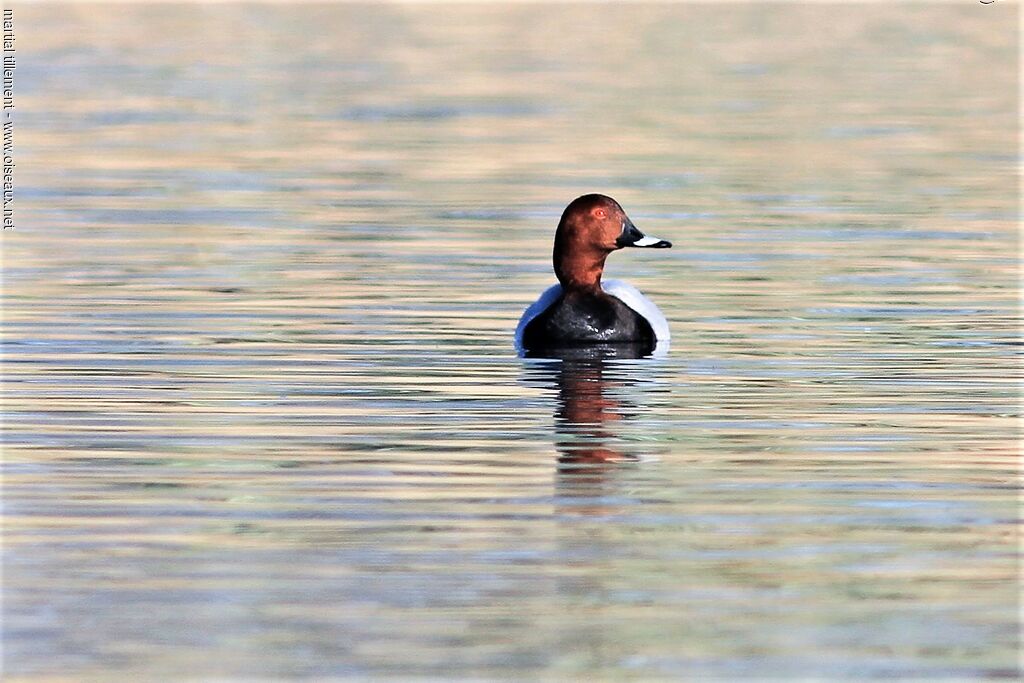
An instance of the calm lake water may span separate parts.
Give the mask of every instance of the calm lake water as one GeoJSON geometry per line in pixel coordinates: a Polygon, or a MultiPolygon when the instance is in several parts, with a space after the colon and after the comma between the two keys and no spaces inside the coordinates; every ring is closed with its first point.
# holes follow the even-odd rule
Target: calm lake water
{"type": "Polygon", "coordinates": [[[147,680],[418,676],[569,680],[697,677],[1015,677],[1019,672],[1019,384],[1017,187],[1018,7],[1012,3],[892,4],[860,5],[610,5],[155,6],[16,4],[16,230],[4,233],[4,673],[12,679],[147,680]],[[662,359],[588,361],[519,359],[511,346],[518,315],[551,282],[550,241],[562,207],[587,191],[614,195],[641,229],[675,242],[675,249],[613,254],[608,273],[641,287],[667,314],[674,338],[662,359]]]}

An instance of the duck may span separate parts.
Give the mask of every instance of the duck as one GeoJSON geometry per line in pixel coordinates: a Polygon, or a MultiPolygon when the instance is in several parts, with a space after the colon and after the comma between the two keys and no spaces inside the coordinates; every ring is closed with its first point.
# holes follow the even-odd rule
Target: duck
{"type": "Polygon", "coordinates": [[[547,289],[522,314],[515,332],[515,346],[524,355],[538,355],[550,350],[596,345],[627,345],[642,349],[642,356],[667,346],[670,338],[668,322],[657,306],[632,285],[620,280],[601,281],[606,259],[612,252],[629,247],[669,249],[672,242],[643,234],[634,224],[617,201],[603,194],[587,194],[574,199],[564,210],[555,232],[553,254],[554,272],[558,282],[547,289]]]}

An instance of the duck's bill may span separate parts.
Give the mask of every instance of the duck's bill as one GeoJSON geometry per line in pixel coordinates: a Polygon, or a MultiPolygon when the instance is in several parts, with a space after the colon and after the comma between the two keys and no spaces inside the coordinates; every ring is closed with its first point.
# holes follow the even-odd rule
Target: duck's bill
{"type": "Polygon", "coordinates": [[[631,247],[662,248],[669,248],[673,245],[669,241],[655,237],[648,236],[645,236],[631,243],[624,245],[631,247]]]}
{"type": "Polygon", "coordinates": [[[668,248],[672,246],[669,241],[654,237],[646,236],[627,218],[623,222],[622,231],[616,243],[618,247],[668,248]]]}

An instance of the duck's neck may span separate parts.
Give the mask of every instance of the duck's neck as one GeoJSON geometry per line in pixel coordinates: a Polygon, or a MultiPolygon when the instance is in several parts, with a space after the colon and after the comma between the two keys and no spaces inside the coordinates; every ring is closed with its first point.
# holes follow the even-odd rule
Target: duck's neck
{"type": "Polygon", "coordinates": [[[608,252],[589,249],[576,249],[569,251],[562,250],[556,245],[554,256],[554,268],[557,279],[565,290],[569,292],[596,293],[601,292],[601,279],[608,252]],[[566,257],[567,253],[572,255],[571,259],[566,257]]]}

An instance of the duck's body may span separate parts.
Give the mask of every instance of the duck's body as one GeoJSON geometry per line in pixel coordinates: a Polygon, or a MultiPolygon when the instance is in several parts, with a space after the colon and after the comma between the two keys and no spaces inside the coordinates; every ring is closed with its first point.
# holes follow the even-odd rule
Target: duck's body
{"type": "Polygon", "coordinates": [[[650,324],[646,320],[615,297],[602,291],[596,292],[562,291],[557,300],[527,324],[523,333],[523,344],[528,347],[533,347],[557,344],[562,345],[593,343],[654,342],[654,334],[650,324]]]}
{"type": "Polygon", "coordinates": [[[516,331],[516,346],[525,349],[600,343],[637,343],[652,345],[669,341],[670,336],[667,321],[656,306],[636,288],[621,280],[609,280],[601,282],[602,292],[597,295],[568,296],[560,284],[553,285],[523,314],[516,331]]]}
{"type": "Polygon", "coordinates": [[[610,252],[628,246],[670,248],[670,242],[644,236],[632,223],[615,200],[602,195],[586,195],[572,202],[564,212],[556,233],[553,260],[559,283],[546,290],[537,301],[524,312],[516,331],[516,346],[526,352],[594,344],[625,344],[638,345],[650,351],[670,338],[667,322],[656,306],[634,287],[618,280],[601,281],[605,260],[610,252]]]}

